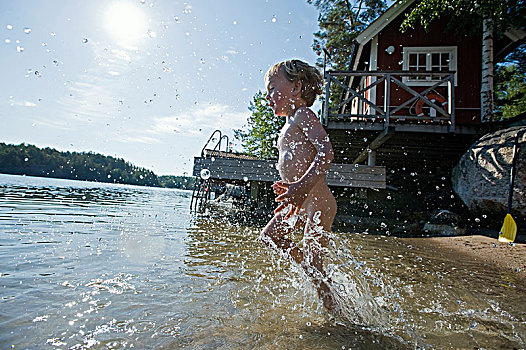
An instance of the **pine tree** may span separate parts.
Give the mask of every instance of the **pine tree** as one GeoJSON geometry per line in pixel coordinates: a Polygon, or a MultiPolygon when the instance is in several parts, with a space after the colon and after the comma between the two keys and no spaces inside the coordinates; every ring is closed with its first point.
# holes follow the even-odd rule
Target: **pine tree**
{"type": "Polygon", "coordinates": [[[246,129],[240,129],[234,130],[234,135],[236,139],[240,140],[247,154],[261,158],[277,158],[278,153],[276,144],[279,133],[285,122],[285,118],[275,116],[272,110],[268,105],[266,98],[266,93],[258,91],[250,104],[249,110],[252,112],[248,120],[248,125],[245,126],[246,129]]]}
{"type": "MultiPolygon", "coordinates": [[[[331,59],[328,64],[330,68],[336,70],[349,70],[349,66],[354,38],[373,21],[386,10],[387,6],[385,1],[379,0],[356,0],[352,4],[350,0],[307,0],[308,3],[314,5],[319,10],[318,23],[320,30],[314,34],[313,50],[321,55],[323,47],[331,52],[331,59]]],[[[317,64],[322,65],[322,60],[320,57],[317,64]]]]}

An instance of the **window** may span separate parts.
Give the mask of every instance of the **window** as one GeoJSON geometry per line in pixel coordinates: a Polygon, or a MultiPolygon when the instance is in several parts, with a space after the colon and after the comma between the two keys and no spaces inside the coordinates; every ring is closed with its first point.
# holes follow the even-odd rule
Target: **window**
{"type": "MultiPolygon", "coordinates": [[[[426,72],[431,71],[435,72],[440,71],[456,71],[457,69],[456,59],[457,47],[405,47],[403,51],[403,70],[418,72],[426,72]]],[[[444,76],[429,74],[423,74],[421,75],[408,77],[404,77],[403,81],[408,85],[429,85],[440,80],[444,76]]],[[[456,73],[455,75],[455,86],[457,84],[456,73]]]]}

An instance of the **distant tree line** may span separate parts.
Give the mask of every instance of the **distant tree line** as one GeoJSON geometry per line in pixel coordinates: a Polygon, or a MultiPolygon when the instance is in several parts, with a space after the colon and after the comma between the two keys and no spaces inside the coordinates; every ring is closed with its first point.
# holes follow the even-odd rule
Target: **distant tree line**
{"type": "Polygon", "coordinates": [[[61,152],[48,147],[42,149],[32,145],[21,144],[15,145],[0,143],[0,173],[22,175],[91,181],[100,182],[163,187],[189,189],[193,188],[193,178],[182,176],[158,176],[150,170],[136,166],[122,159],[90,152],[61,152]]]}
{"type": "Polygon", "coordinates": [[[159,186],[169,188],[188,189],[194,189],[195,179],[196,178],[185,176],[161,175],[163,176],[158,176],[159,186]]]}

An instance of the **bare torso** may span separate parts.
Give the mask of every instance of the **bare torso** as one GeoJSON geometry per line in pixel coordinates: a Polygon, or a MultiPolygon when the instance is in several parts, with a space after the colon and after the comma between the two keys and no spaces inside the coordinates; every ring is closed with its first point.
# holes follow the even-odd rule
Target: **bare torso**
{"type": "Polygon", "coordinates": [[[295,122],[292,116],[283,127],[279,136],[277,145],[279,153],[278,165],[277,166],[282,180],[289,182],[297,181],[307,170],[310,166],[317,152],[313,145],[308,140],[295,122]]]}
{"type": "MultiPolygon", "coordinates": [[[[305,134],[309,130],[301,130],[302,126],[295,123],[294,116],[288,118],[280,134],[277,145],[279,153],[279,157],[277,165],[278,170],[283,181],[290,183],[297,181],[306,173],[316,157],[318,151],[305,134]]],[[[323,219],[321,225],[327,230],[329,230],[336,211],[336,202],[327,184],[323,175],[318,182],[311,188],[305,201],[303,207],[310,217],[315,211],[321,211],[323,219]]]]}

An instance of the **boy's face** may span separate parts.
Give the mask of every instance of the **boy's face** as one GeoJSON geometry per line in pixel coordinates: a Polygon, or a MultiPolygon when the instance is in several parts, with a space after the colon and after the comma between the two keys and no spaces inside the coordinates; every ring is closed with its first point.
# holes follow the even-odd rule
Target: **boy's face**
{"type": "Polygon", "coordinates": [[[298,91],[301,91],[297,87],[298,83],[291,82],[286,79],[282,70],[284,68],[280,68],[277,72],[269,76],[267,83],[267,94],[266,98],[269,103],[269,105],[277,116],[286,116],[295,110],[294,102],[298,97],[298,91]]]}

